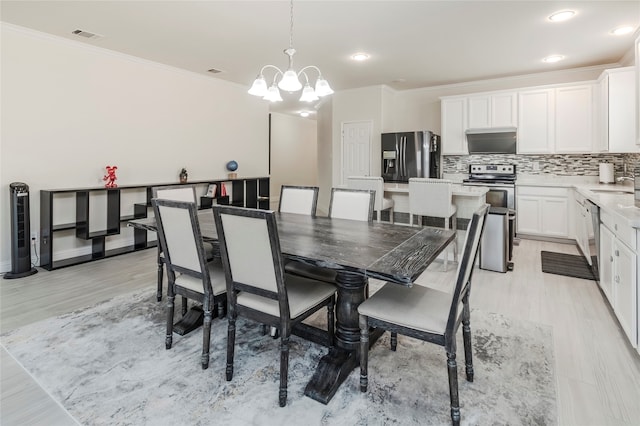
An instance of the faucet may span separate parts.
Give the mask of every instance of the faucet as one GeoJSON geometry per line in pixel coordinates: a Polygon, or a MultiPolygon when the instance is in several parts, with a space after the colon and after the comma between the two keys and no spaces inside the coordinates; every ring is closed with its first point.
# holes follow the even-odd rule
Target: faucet
{"type": "Polygon", "coordinates": [[[634,181],[634,177],[622,176],[616,179],[617,182],[622,182],[627,180],[630,181],[634,181]]]}

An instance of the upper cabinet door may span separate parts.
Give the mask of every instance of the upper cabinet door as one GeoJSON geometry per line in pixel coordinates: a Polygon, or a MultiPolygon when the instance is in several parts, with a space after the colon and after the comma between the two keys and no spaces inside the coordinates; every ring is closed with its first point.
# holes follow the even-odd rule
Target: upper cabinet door
{"type": "Polygon", "coordinates": [[[554,144],[554,89],[536,89],[521,91],[518,94],[518,153],[523,154],[527,154],[552,153],[554,144]]]}
{"type": "MultiPolygon", "coordinates": [[[[635,89],[636,99],[636,114],[640,114],[640,35],[635,42],[635,59],[636,85],[635,89]]],[[[636,144],[640,146],[640,118],[636,117],[636,144]]],[[[640,346],[637,351],[640,352],[640,346]]]]}
{"type": "Polygon", "coordinates": [[[634,67],[625,67],[605,71],[608,88],[607,93],[607,98],[603,100],[607,112],[606,116],[600,118],[607,121],[607,127],[608,151],[618,153],[630,153],[639,151],[634,135],[638,113],[636,109],[635,88],[635,71],[634,67]]]}
{"type": "Polygon", "coordinates": [[[452,98],[445,98],[441,100],[441,109],[442,155],[468,155],[468,151],[465,132],[467,121],[467,97],[454,97],[452,98]]]}
{"type": "Polygon", "coordinates": [[[468,124],[468,128],[508,127],[512,127],[517,125],[517,97],[515,91],[506,93],[488,94],[468,97],[468,115],[469,119],[468,124]]]}
{"type": "Polygon", "coordinates": [[[468,99],[468,128],[486,128],[491,127],[491,96],[487,95],[480,96],[470,96],[468,99]]]}
{"type": "Polygon", "coordinates": [[[513,91],[508,93],[504,93],[496,94],[491,96],[491,109],[492,127],[517,127],[517,94],[513,91]]]}
{"type": "Polygon", "coordinates": [[[593,152],[594,117],[593,84],[587,84],[583,85],[562,87],[557,88],[555,92],[555,152],[560,153],[586,153],[593,152]]]}

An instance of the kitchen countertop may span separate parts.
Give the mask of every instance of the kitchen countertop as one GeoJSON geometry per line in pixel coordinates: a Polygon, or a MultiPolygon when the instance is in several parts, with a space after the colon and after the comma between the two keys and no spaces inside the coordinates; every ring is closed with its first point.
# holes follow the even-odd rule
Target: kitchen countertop
{"type": "Polygon", "coordinates": [[[598,181],[598,176],[565,176],[543,175],[518,175],[516,186],[559,187],[573,188],[602,209],[623,219],[631,226],[635,228],[640,228],[640,208],[635,206],[633,182],[629,181],[613,184],[600,184],[598,181]],[[619,191],[625,191],[625,194],[620,194],[619,191]]]}
{"type": "MultiPolygon", "coordinates": [[[[478,197],[484,195],[488,192],[488,188],[482,187],[470,187],[464,186],[460,184],[454,183],[452,186],[452,196],[474,197],[478,197]]],[[[398,183],[384,183],[384,191],[391,193],[405,193],[408,195],[409,191],[408,184],[398,183]]]]}

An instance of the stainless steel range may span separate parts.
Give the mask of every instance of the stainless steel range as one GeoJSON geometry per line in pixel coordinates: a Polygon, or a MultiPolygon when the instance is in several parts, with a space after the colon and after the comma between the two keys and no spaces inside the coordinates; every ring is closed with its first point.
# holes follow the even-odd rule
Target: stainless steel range
{"type": "Polygon", "coordinates": [[[486,201],[492,206],[489,212],[481,244],[480,257],[480,268],[500,272],[506,272],[513,269],[512,259],[516,225],[516,209],[515,196],[516,168],[514,164],[471,164],[469,168],[469,177],[463,181],[463,185],[470,186],[479,186],[487,188],[486,201]]]}
{"type": "Polygon", "coordinates": [[[479,186],[486,187],[489,191],[486,197],[487,203],[494,207],[504,207],[516,210],[515,199],[516,165],[511,164],[471,164],[469,167],[469,178],[463,180],[463,185],[468,186],[479,186]]]}

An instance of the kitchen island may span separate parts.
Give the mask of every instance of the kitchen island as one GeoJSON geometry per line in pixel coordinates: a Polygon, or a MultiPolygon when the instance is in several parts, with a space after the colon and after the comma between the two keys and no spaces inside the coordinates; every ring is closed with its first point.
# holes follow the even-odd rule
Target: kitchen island
{"type": "MultiPolygon", "coordinates": [[[[476,210],[485,202],[488,189],[481,187],[468,187],[454,182],[452,190],[453,202],[457,208],[458,228],[466,229],[466,224],[476,210]]],[[[409,223],[409,185],[405,183],[384,183],[385,197],[391,198],[394,202],[394,221],[398,223],[409,223]]]]}

